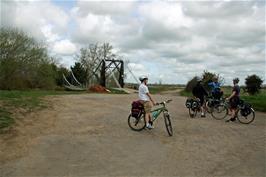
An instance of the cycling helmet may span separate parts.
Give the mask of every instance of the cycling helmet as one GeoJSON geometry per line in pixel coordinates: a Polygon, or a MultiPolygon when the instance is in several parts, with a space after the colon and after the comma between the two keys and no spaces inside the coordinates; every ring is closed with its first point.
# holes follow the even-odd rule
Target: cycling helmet
{"type": "Polygon", "coordinates": [[[214,76],[213,79],[213,81],[218,81],[218,77],[216,76],[214,76]]]}
{"type": "Polygon", "coordinates": [[[143,76],[139,77],[139,79],[142,83],[145,79],[148,79],[148,77],[146,76],[143,76]]]}
{"type": "Polygon", "coordinates": [[[239,82],[239,78],[235,78],[234,77],[233,82],[238,83],[239,82]]]}
{"type": "Polygon", "coordinates": [[[196,79],[197,83],[201,83],[202,82],[202,78],[197,76],[196,75],[196,79]]]}

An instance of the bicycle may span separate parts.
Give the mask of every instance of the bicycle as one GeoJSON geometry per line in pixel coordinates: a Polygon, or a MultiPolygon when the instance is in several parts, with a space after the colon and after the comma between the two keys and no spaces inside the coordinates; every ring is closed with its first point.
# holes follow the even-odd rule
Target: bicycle
{"type": "MultiPolygon", "coordinates": [[[[151,123],[155,122],[157,120],[161,113],[163,113],[164,120],[167,132],[169,136],[173,136],[173,131],[170,116],[168,109],[166,108],[166,104],[171,102],[173,100],[169,99],[171,100],[164,101],[160,103],[155,104],[157,105],[161,105],[162,106],[158,108],[151,111],[152,115],[152,119],[151,123]]],[[[140,131],[144,129],[146,125],[145,118],[145,113],[143,109],[142,111],[138,117],[136,118],[132,116],[131,117],[131,113],[129,114],[128,119],[128,124],[131,129],[135,131],[140,131]]]]}
{"type": "Polygon", "coordinates": [[[238,105],[237,108],[236,113],[236,117],[240,123],[245,124],[249,124],[254,121],[255,117],[255,111],[252,107],[252,105],[248,103],[243,100],[240,100],[238,105]]]}
{"type": "MultiPolygon", "coordinates": [[[[235,118],[241,123],[244,124],[249,124],[254,121],[255,117],[255,111],[250,104],[244,101],[245,100],[240,100],[238,105],[237,106],[235,118]]],[[[225,110],[226,114],[225,116],[220,119],[220,120],[226,117],[228,114],[230,107],[229,101],[224,101],[223,105],[222,103],[221,105],[221,109],[224,110],[225,110]]]]}
{"type": "Polygon", "coordinates": [[[229,107],[228,103],[224,100],[226,99],[221,99],[220,101],[219,99],[219,103],[217,99],[216,101],[218,102],[215,103],[211,109],[211,113],[210,111],[211,116],[215,119],[220,120],[224,119],[228,114],[228,109],[229,107]]]}
{"type": "Polygon", "coordinates": [[[198,112],[202,111],[201,110],[200,100],[197,98],[188,98],[186,102],[186,104],[185,104],[189,111],[189,114],[190,118],[195,118],[198,112]]]}

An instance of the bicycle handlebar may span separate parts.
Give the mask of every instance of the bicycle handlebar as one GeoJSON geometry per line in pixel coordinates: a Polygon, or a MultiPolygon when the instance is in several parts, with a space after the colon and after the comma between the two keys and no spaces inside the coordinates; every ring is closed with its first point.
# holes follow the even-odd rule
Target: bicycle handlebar
{"type": "Polygon", "coordinates": [[[166,105],[164,104],[169,103],[173,100],[171,99],[158,103],[155,104],[157,105],[166,105]]]}

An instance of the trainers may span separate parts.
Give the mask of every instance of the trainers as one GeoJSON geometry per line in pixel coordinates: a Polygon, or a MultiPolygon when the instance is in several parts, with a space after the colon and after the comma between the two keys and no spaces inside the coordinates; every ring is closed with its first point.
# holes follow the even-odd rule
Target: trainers
{"type": "Polygon", "coordinates": [[[204,118],[207,116],[205,114],[201,114],[201,117],[204,118]]]}
{"type": "Polygon", "coordinates": [[[155,128],[152,126],[153,125],[148,124],[147,123],[146,128],[151,129],[155,128]]]}

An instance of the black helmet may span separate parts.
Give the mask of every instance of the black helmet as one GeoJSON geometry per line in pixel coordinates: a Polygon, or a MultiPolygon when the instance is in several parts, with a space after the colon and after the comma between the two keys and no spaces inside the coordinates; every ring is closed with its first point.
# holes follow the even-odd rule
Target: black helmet
{"type": "Polygon", "coordinates": [[[239,82],[239,78],[234,78],[233,81],[234,83],[238,83],[239,82]]]}

